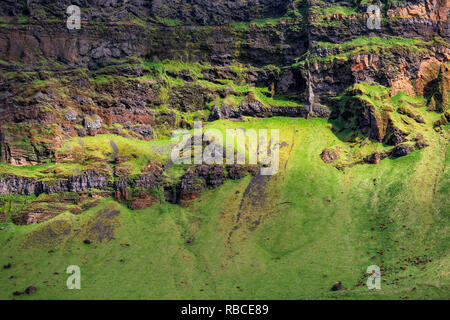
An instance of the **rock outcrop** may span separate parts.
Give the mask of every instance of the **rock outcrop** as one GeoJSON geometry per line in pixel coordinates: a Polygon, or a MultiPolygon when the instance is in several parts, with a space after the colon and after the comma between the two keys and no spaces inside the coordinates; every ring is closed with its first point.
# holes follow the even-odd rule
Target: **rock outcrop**
{"type": "Polygon", "coordinates": [[[203,189],[210,187],[211,188],[215,188],[223,184],[227,178],[234,179],[232,180],[240,179],[248,175],[257,175],[259,168],[255,165],[229,165],[225,166],[219,165],[201,165],[188,169],[181,179],[179,187],[180,193],[179,197],[182,204],[189,200],[192,200],[198,197],[203,189]]]}
{"type": "Polygon", "coordinates": [[[108,190],[109,181],[110,177],[99,173],[95,171],[86,171],[78,175],[69,176],[55,179],[53,180],[40,180],[36,178],[32,178],[13,175],[0,175],[0,193],[8,194],[31,195],[38,195],[44,193],[50,194],[54,193],[73,192],[80,192],[91,189],[108,190]]]}
{"type": "MultiPolygon", "coordinates": [[[[414,148],[426,147],[427,142],[414,140],[413,133],[420,133],[427,119],[418,108],[427,105],[429,111],[444,113],[435,124],[436,130],[449,123],[449,0],[383,1],[381,29],[371,31],[367,26],[367,5],[366,1],[270,0],[234,1],[216,0],[90,1],[17,1],[6,0],[0,9],[0,161],[16,166],[70,163],[83,164],[84,171],[72,175],[44,172],[37,176],[0,173],[0,192],[27,195],[47,193],[79,192],[96,189],[110,193],[134,209],[144,208],[164,199],[175,204],[198,197],[204,188],[220,186],[227,179],[237,179],[256,172],[254,168],[235,166],[200,166],[188,168],[179,181],[169,181],[165,175],[169,167],[158,164],[136,169],[132,164],[143,160],[134,154],[123,155],[111,139],[111,151],[89,150],[81,144],[67,152],[64,142],[72,138],[112,134],[128,139],[150,140],[156,137],[166,137],[177,128],[192,129],[194,121],[210,121],[248,117],[317,117],[343,120],[343,127],[374,141],[394,146],[390,152],[365,155],[361,162],[374,163],[387,156],[405,156],[414,148]],[[66,9],[71,3],[81,7],[81,30],[68,30],[66,9]]],[[[324,161],[341,167],[341,155],[330,149],[321,153],[324,161]]],[[[37,222],[42,215],[36,212],[26,218],[37,222]]]]}
{"type": "Polygon", "coordinates": [[[281,117],[306,118],[314,116],[324,118],[328,118],[332,112],[325,106],[315,104],[312,108],[312,112],[310,106],[274,106],[266,105],[255,97],[254,93],[252,91],[251,94],[244,99],[243,99],[238,108],[231,106],[225,104],[221,106],[215,106],[212,111],[209,120],[212,121],[220,119],[238,119],[244,116],[257,117],[264,118],[280,116],[281,117]]]}

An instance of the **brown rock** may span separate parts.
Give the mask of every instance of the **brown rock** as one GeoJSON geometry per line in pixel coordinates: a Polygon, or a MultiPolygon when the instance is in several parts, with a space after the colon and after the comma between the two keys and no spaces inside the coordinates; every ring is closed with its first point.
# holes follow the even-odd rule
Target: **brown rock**
{"type": "Polygon", "coordinates": [[[36,287],[32,286],[30,286],[26,288],[25,293],[27,294],[31,294],[36,292],[37,291],[36,287]]]}
{"type": "Polygon", "coordinates": [[[381,154],[377,152],[374,153],[364,158],[364,162],[370,164],[375,164],[379,163],[380,160],[381,162],[381,154]]]}
{"type": "Polygon", "coordinates": [[[396,158],[405,156],[409,155],[412,151],[412,149],[410,146],[406,145],[398,145],[393,149],[392,154],[391,152],[392,157],[396,158]]]}
{"type": "Polygon", "coordinates": [[[331,291],[337,291],[342,290],[342,285],[341,281],[340,281],[336,283],[332,286],[331,291]]]}
{"type": "Polygon", "coordinates": [[[327,148],[323,150],[320,156],[321,156],[322,161],[326,163],[332,163],[339,159],[340,155],[340,153],[338,149],[336,148],[327,148]]]}
{"type": "Polygon", "coordinates": [[[135,190],[133,193],[133,195],[130,206],[129,206],[131,210],[138,210],[151,207],[152,206],[157,203],[160,203],[160,200],[158,199],[148,190],[143,191],[135,190]]]}

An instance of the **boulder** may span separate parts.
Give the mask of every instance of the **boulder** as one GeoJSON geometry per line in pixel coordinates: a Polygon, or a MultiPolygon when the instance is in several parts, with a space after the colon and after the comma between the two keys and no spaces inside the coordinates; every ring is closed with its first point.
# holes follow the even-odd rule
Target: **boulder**
{"type": "Polygon", "coordinates": [[[340,155],[340,153],[338,149],[336,148],[327,148],[323,150],[320,156],[323,162],[326,163],[332,163],[339,159],[340,155]]]}
{"type": "Polygon", "coordinates": [[[392,151],[391,156],[395,158],[397,158],[409,155],[413,150],[411,147],[405,144],[403,144],[396,146],[392,151]]]}

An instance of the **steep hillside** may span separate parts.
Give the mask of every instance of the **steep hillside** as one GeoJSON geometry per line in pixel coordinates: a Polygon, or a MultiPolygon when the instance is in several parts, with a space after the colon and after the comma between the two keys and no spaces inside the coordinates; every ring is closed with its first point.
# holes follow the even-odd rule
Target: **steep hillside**
{"type": "MultiPolygon", "coordinates": [[[[450,67],[449,0],[382,1],[380,29],[367,28],[369,1],[264,0],[68,1],[4,1],[0,7],[0,245],[0,299],[319,299],[449,299],[449,177],[450,67]],[[259,175],[262,164],[176,164],[170,157],[176,143],[169,138],[178,128],[193,131],[197,121],[206,129],[279,130],[280,165],[278,173],[272,176],[259,175]],[[79,265],[82,271],[82,290],[67,290],[65,269],[70,265],[79,265]],[[382,290],[368,290],[366,269],[371,265],[381,266],[382,290]],[[71,3],[81,7],[81,29],[68,30],[66,9],[71,3]],[[38,289],[33,295],[12,296],[32,285],[38,289]],[[341,280],[344,290],[330,291],[332,285],[341,280]]],[[[252,148],[247,144],[238,153],[252,148]]]]}

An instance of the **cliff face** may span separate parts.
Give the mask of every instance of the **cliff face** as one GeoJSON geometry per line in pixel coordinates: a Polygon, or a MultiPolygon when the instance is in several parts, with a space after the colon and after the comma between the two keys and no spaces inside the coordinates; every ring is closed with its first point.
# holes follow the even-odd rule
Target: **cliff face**
{"type": "Polygon", "coordinates": [[[175,20],[178,24],[193,25],[217,25],[224,24],[234,21],[248,21],[262,18],[283,16],[293,4],[291,0],[252,0],[248,1],[236,0],[218,0],[213,2],[206,0],[170,0],[166,1],[158,0],[101,0],[89,1],[85,0],[75,1],[63,0],[55,2],[43,0],[14,1],[6,0],[1,12],[7,16],[15,16],[26,15],[38,19],[43,17],[66,19],[65,10],[69,5],[76,5],[82,8],[84,12],[83,18],[87,20],[95,19],[99,21],[111,22],[128,21],[138,17],[143,20],[152,19],[168,19],[175,20]]]}
{"type": "MultiPolygon", "coordinates": [[[[367,26],[367,5],[365,1],[266,0],[236,1],[179,0],[91,1],[8,1],[0,7],[0,160],[15,166],[46,164],[82,163],[84,167],[75,176],[55,174],[51,184],[41,178],[25,178],[18,175],[1,175],[0,193],[32,194],[114,188],[118,199],[128,198],[125,188],[135,186],[128,181],[124,185],[118,182],[122,175],[116,172],[98,176],[86,170],[110,161],[93,155],[81,144],[68,153],[63,147],[66,140],[102,134],[147,140],[168,136],[173,129],[192,128],[193,120],[208,121],[248,116],[259,117],[285,116],[309,118],[314,116],[344,120],[346,128],[360,132],[368,138],[395,146],[410,141],[416,137],[408,137],[415,123],[422,123],[413,108],[426,105],[429,111],[444,113],[449,110],[449,0],[383,1],[381,30],[370,30],[367,26]],[[68,30],[66,9],[71,3],[81,7],[81,30],[68,30]],[[405,117],[417,122],[401,124],[405,117]],[[407,98],[399,98],[398,94],[406,94],[407,98]]],[[[116,162],[113,169],[127,176],[134,170],[127,167],[134,160],[127,159],[124,164],[116,162]]],[[[174,198],[189,197],[197,191],[182,192],[178,183],[174,198]]],[[[445,113],[437,126],[446,125],[445,113]]]]}
{"type": "MultiPolygon", "coordinates": [[[[369,30],[364,22],[368,19],[368,14],[359,14],[352,12],[346,16],[341,13],[336,13],[323,20],[320,9],[315,10],[317,1],[310,1],[311,6],[309,18],[311,22],[310,37],[312,47],[311,54],[315,59],[312,68],[312,73],[316,83],[320,79],[326,79],[325,83],[318,85],[319,93],[325,95],[336,95],[353,83],[373,81],[385,86],[392,87],[395,93],[402,91],[412,95],[424,95],[423,88],[435,75],[441,64],[448,63],[450,56],[448,43],[449,35],[449,1],[436,1],[403,1],[385,9],[379,30],[369,30]],[[362,37],[379,37],[383,39],[400,36],[402,40],[409,39],[418,39],[422,41],[386,41],[376,38],[371,39],[362,37]],[[336,46],[337,43],[345,45],[336,46]]],[[[362,11],[366,13],[366,7],[362,6],[362,11]]]]}
{"type": "Polygon", "coordinates": [[[9,193],[21,195],[39,195],[43,193],[51,194],[52,193],[79,192],[91,189],[107,190],[108,184],[109,176],[99,173],[91,171],[86,171],[79,175],[68,176],[63,179],[58,179],[49,181],[32,178],[5,175],[0,177],[0,193],[9,193]]]}

